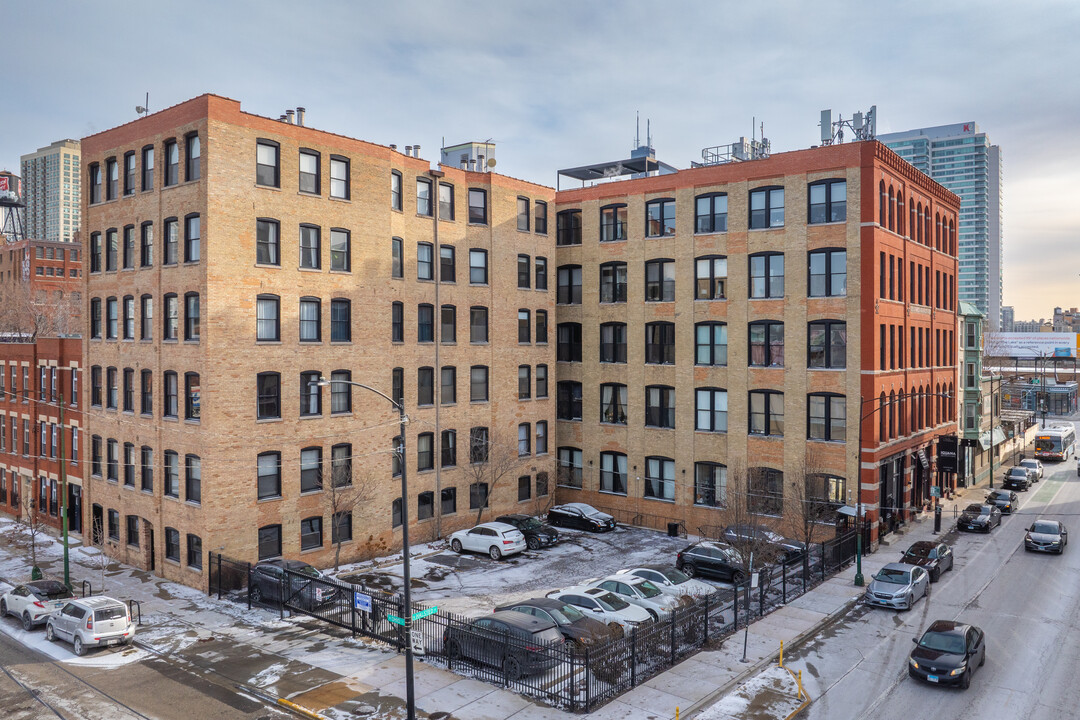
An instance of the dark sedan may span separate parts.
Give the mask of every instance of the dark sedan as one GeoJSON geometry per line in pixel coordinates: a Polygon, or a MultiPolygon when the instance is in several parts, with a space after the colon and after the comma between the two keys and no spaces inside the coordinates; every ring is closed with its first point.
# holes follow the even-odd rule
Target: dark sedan
{"type": "Polygon", "coordinates": [[[985,636],[982,630],[975,626],[940,620],[932,623],[920,640],[913,639],[916,645],[909,658],[908,672],[911,677],[931,683],[957,685],[964,689],[968,689],[972,673],[985,662],[985,636]]]}
{"type": "Polygon", "coordinates": [[[290,604],[296,604],[309,610],[336,600],[338,596],[338,591],[324,574],[306,562],[281,559],[259,561],[252,569],[249,579],[249,594],[252,602],[276,604],[282,602],[282,590],[290,604]]]}
{"type": "Polygon", "coordinates": [[[1010,469],[1003,478],[1002,487],[1006,489],[1013,490],[1025,491],[1029,488],[1031,479],[1028,469],[1020,466],[1017,466],[1010,469]]]}
{"type": "Polygon", "coordinates": [[[806,549],[805,543],[782,536],[765,525],[740,524],[727,526],[723,532],[722,536],[725,541],[738,548],[745,549],[748,544],[760,544],[774,549],[783,556],[786,561],[792,561],[801,558],[806,549]]]}
{"type": "Polygon", "coordinates": [[[1018,497],[1016,493],[1008,490],[994,490],[987,494],[985,503],[997,506],[1003,514],[1011,514],[1018,509],[1018,497]]]}
{"type": "Polygon", "coordinates": [[[617,527],[614,517],[600,511],[587,504],[575,502],[553,507],[549,510],[547,519],[549,524],[557,526],[597,532],[603,532],[613,530],[617,527]]]}
{"type": "Polygon", "coordinates": [[[959,530],[989,533],[993,527],[1001,524],[1001,512],[996,506],[987,504],[970,504],[964,510],[957,522],[957,526],[959,530]]]}
{"type": "Polygon", "coordinates": [[[565,639],[580,647],[597,641],[612,637],[612,630],[602,622],[586,616],[578,609],[560,600],[549,598],[532,598],[527,600],[505,605],[495,608],[495,612],[506,611],[515,611],[553,622],[565,639]]]}
{"type": "Polygon", "coordinates": [[[558,662],[560,646],[565,642],[553,621],[517,612],[508,611],[470,620],[463,623],[450,625],[444,631],[444,653],[452,661],[464,658],[501,669],[507,680],[516,681],[524,675],[534,674],[551,667],[558,662]]]}
{"type": "Polygon", "coordinates": [[[522,514],[512,514],[497,517],[495,521],[512,525],[520,531],[525,537],[528,549],[533,550],[556,545],[559,540],[559,532],[547,524],[541,522],[538,518],[522,514]]]}
{"type": "Polygon", "coordinates": [[[1037,520],[1029,528],[1025,536],[1025,550],[1029,551],[1050,552],[1062,554],[1068,539],[1067,530],[1061,522],[1054,520],[1037,520]]]}
{"type": "Polygon", "coordinates": [[[918,541],[909,547],[907,551],[903,554],[900,562],[924,568],[929,573],[931,582],[936,582],[944,572],[952,570],[954,565],[954,555],[949,545],[943,542],[927,541],[918,541]]]}
{"type": "Polygon", "coordinates": [[[745,578],[744,562],[738,551],[728,545],[712,541],[700,541],[688,546],[678,553],[675,566],[689,577],[708,576],[738,584],[745,578]]]}

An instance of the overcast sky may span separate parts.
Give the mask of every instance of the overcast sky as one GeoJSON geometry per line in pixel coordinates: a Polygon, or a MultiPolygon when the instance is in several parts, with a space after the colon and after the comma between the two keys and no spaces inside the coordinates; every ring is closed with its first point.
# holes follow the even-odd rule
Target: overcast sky
{"type": "Polygon", "coordinates": [[[819,112],[827,107],[846,117],[877,104],[879,133],[974,120],[1004,152],[1004,303],[1015,305],[1017,320],[1050,316],[1053,306],[1080,306],[1080,153],[1080,41],[1080,2],[943,2],[925,3],[813,2],[517,2],[198,0],[183,2],[58,2],[7,0],[3,3],[4,60],[0,166],[18,173],[19,156],[62,138],[79,138],[132,120],[147,91],[152,112],[209,91],[239,100],[246,111],[277,118],[286,108],[305,106],[308,125],[382,144],[417,144],[435,164],[441,143],[494,139],[500,172],[554,186],[558,168],[627,157],[634,137],[635,112],[650,120],[657,158],[681,168],[700,157],[701,148],[733,142],[762,122],[775,153],[817,144],[819,112]]]}

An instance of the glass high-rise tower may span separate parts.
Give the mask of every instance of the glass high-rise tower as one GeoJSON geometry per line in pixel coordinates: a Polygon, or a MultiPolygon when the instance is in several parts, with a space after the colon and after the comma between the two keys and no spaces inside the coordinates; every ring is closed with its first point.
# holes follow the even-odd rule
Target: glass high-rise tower
{"type": "Polygon", "coordinates": [[[58,141],[33,153],[21,156],[21,168],[26,206],[26,231],[29,238],[53,241],[73,242],[77,240],[80,225],[81,203],[80,141],[67,139],[58,141]]]}
{"type": "Polygon", "coordinates": [[[989,330],[1001,329],[1002,285],[1002,163],[1000,146],[991,144],[987,135],[972,121],[879,135],[878,139],[918,169],[960,197],[962,201],[958,227],[959,253],[959,300],[973,304],[986,317],[989,330]]]}

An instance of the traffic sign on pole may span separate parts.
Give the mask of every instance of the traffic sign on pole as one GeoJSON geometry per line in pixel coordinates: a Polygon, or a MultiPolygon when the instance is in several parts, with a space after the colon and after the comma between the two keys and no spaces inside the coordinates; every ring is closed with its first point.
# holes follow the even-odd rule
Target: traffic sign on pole
{"type": "Polygon", "coordinates": [[[387,614],[387,620],[392,623],[403,626],[405,625],[405,620],[395,615],[387,614]]]}

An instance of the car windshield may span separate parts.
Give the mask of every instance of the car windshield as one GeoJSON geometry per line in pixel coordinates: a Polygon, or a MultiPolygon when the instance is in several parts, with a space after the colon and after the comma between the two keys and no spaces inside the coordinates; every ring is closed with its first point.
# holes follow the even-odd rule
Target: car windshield
{"type": "Polygon", "coordinates": [[[1058,526],[1054,523],[1046,521],[1038,521],[1033,524],[1031,532],[1049,534],[1059,534],[1058,526]]]}
{"type": "Polygon", "coordinates": [[[785,538],[781,536],[776,533],[769,530],[764,530],[762,535],[765,539],[773,543],[780,543],[784,542],[785,538]]]}
{"type": "Polygon", "coordinates": [[[540,529],[542,525],[539,520],[533,517],[531,517],[521,522],[520,529],[540,529]]]}
{"type": "Polygon", "coordinates": [[[980,505],[973,504],[968,506],[965,510],[966,513],[977,514],[982,514],[984,510],[984,506],[980,505]]]}
{"type": "Polygon", "coordinates": [[[876,580],[888,583],[901,584],[909,584],[909,573],[906,571],[886,568],[881,570],[878,574],[874,576],[876,580]]]}
{"type": "Polygon", "coordinates": [[[74,597],[73,593],[60,582],[43,585],[35,586],[31,588],[34,595],[39,598],[52,601],[66,599],[74,597]]]}
{"type": "Polygon", "coordinates": [[[682,572],[676,568],[666,568],[656,571],[663,575],[667,580],[673,584],[678,585],[682,584],[690,580],[689,576],[682,572]]]}
{"type": "Polygon", "coordinates": [[[289,570],[306,576],[316,578],[321,577],[321,573],[315,568],[306,564],[298,564],[287,567],[289,570]]]}
{"type": "Polygon", "coordinates": [[[95,622],[109,620],[122,619],[126,617],[126,609],[121,606],[108,606],[94,611],[94,618],[95,622]]]}
{"type": "Polygon", "coordinates": [[[961,636],[950,633],[928,632],[923,635],[918,646],[936,651],[953,654],[964,654],[964,640],[961,636]]]}
{"type": "Polygon", "coordinates": [[[1027,472],[1025,468],[1019,467],[1021,468],[1013,468],[1010,472],[1010,476],[1025,478],[1027,477],[1027,472]]]}
{"type": "Polygon", "coordinates": [[[920,558],[929,558],[935,555],[929,547],[912,546],[914,547],[909,548],[905,554],[907,557],[920,558]]]}
{"type": "Polygon", "coordinates": [[[619,611],[628,608],[629,604],[608,591],[604,593],[591,596],[606,610],[611,611],[619,611]]]}
{"type": "Polygon", "coordinates": [[[661,595],[661,591],[653,584],[647,580],[643,580],[635,585],[644,597],[651,598],[661,595]]]}
{"type": "Polygon", "coordinates": [[[551,609],[545,608],[558,624],[563,625],[571,624],[586,617],[578,610],[569,604],[565,604],[559,609],[551,609]]]}

